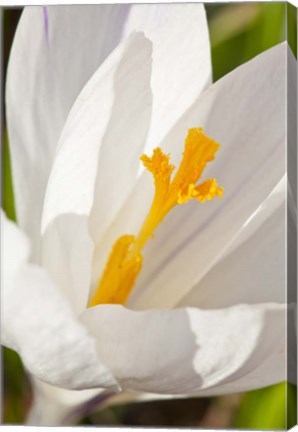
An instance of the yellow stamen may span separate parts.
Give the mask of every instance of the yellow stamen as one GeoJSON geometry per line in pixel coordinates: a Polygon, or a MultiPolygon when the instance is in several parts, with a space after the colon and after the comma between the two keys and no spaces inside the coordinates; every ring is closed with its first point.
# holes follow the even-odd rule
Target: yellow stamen
{"type": "Polygon", "coordinates": [[[201,128],[194,128],[189,130],[181,163],[173,179],[170,179],[175,168],[170,162],[170,156],[162,152],[160,148],[154,149],[152,157],[144,155],[140,158],[146,169],[153,174],[155,186],[155,195],[149,212],[142,226],[138,236],[128,235],[121,236],[114,244],[101,279],[100,280],[96,291],[89,303],[89,307],[99,304],[113,303],[124,304],[127,300],[141,270],[143,258],[141,252],[148,240],[152,237],[155,230],[172,208],[179,204],[185,203],[192,199],[202,202],[212,199],[217,196],[222,198],[223,188],[218,186],[216,179],[209,179],[196,186],[208,162],[214,160],[214,156],[220,145],[212,139],[206,136],[201,128]]]}

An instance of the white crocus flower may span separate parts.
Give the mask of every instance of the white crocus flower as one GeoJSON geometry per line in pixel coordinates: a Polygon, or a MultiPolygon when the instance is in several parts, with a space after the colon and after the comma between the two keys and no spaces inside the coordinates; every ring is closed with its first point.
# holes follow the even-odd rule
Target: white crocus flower
{"type": "Polygon", "coordinates": [[[18,223],[23,232],[3,215],[3,343],[18,352],[31,375],[36,393],[32,422],[51,423],[65,421],[66,411],[107,389],[99,398],[122,391],[123,399],[143,394],[162,395],[209,395],[253,389],[285,380],[285,233],[286,55],[286,45],[277,46],[236,70],[205,90],[211,79],[210,47],[203,5],[170,5],[27,7],[23,13],[12,48],[7,79],[7,118],[18,223]],[[139,158],[145,149],[147,155],[158,144],[177,165],[188,129],[201,127],[222,145],[215,162],[209,163],[208,170],[225,188],[224,198],[201,204],[193,202],[179,206],[169,213],[143,251],[143,267],[126,305],[99,304],[89,307],[115,241],[124,234],[137,235],[150,207],[153,195],[152,180],[148,172],[140,171],[139,158]]]}

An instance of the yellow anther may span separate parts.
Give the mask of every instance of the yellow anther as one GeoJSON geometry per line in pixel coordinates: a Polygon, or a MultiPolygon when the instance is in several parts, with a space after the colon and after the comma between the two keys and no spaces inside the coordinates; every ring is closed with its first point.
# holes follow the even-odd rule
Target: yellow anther
{"type": "Polygon", "coordinates": [[[163,153],[161,149],[158,147],[153,150],[153,155],[151,158],[146,155],[142,155],[140,159],[147,170],[151,172],[154,176],[155,182],[160,181],[164,182],[164,184],[168,183],[169,185],[171,175],[174,169],[174,165],[170,164],[170,155],[163,153]]]}
{"type": "Polygon", "coordinates": [[[140,158],[146,169],[153,174],[155,186],[155,193],[151,207],[138,236],[124,235],[115,242],[111,252],[101,279],[95,293],[89,303],[89,307],[99,304],[110,303],[124,304],[131,292],[142,266],[142,256],[141,251],[157,227],[172,208],[178,204],[183,204],[194,198],[201,202],[212,199],[217,196],[221,197],[223,193],[223,188],[218,186],[216,179],[209,179],[196,186],[208,162],[213,161],[216,152],[220,146],[217,142],[205,135],[202,128],[194,128],[189,130],[181,163],[173,179],[170,179],[175,168],[170,162],[170,156],[162,152],[160,148],[154,149],[152,157],[144,155],[140,158]]]}
{"type": "Polygon", "coordinates": [[[223,193],[223,189],[222,187],[218,187],[216,179],[209,179],[199,185],[195,188],[197,195],[194,197],[201,202],[205,202],[206,200],[210,200],[217,196],[222,198],[223,193]]]}

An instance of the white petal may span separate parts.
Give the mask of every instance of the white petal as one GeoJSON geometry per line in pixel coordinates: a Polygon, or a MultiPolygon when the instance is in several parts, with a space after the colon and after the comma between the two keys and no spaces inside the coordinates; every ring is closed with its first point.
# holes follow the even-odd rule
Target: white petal
{"type": "Polygon", "coordinates": [[[273,302],[286,303],[286,274],[286,257],[285,253],[286,235],[286,215],[285,211],[286,183],[286,175],[269,196],[253,214],[236,237],[232,240],[212,268],[207,273],[187,294],[177,305],[182,306],[196,306],[212,308],[224,307],[239,303],[250,303],[273,302]]]}
{"type": "Polygon", "coordinates": [[[239,246],[256,233],[268,219],[278,211],[280,210],[280,213],[284,212],[283,218],[280,219],[281,224],[285,230],[285,219],[286,202],[287,192],[287,175],[285,174],[271,192],[268,197],[264,199],[260,205],[250,216],[246,221],[241,230],[232,240],[229,245],[224,252],[223,256],[229,255],[233,251],[239,247],[239,246]]]}
{"type": "Polygon", "coordinates": [[[29,243],[25,235],[19,230],[16,227],[13,223],[8,220],[2,209],[1,210],[1,261],[2,275],[1,279],[2,285],[2,295],[3,305],[2,313],[3,311],[1,326],[1,337],[2,343],[16,350],[16,347],[10,335],[9,325],[6,321],[4,317],[6,306],[6,297],[7,299],[7,307],[13,298],[13,293],[16,276],[23,265],[25,261],[27,261],[30,251],[29,243]]]}
{"type": "Polygon", "coordinates": [[[110,390],[102,389],[76,390],[68,390],[52,386],[34,378],[31,382],[33,387],[34,399],[31,407],[27,424],[36,425],[46,424],[49,425],[75,424],[84,416],[94,411],[104,409],[108,406],[117,405],[126,403],[173,398],[173,395],[166,395],[146,393],[140,393],[133,391],[128,391],[117,393],[110,390]]]}
{"type": "Polygon", "coordinates": [[[11,53],[7,77],[7,87],[6,100],[9,140],[11,148],[12,164],[18,220],[27,233],[35,239],[34,252],[38,256],[39,228],[44,191],[61,131],[70,109],[80,91],[90,77],[121,39],[122,28],[130,6],[122,5],[115,6],[97,5],[95,6],[70,6],[26,7],[19,22],[11,53]]]}
{"type": "Polygon", "coordinates": [[[99,361],[95,347],[95,341],[73,315],[67,303],[57,290],[44,270],[28,263],[29,246],[27,238],[18,229],[15,225],[7,220],[3,212],[1,212],[2,235],[2,257],[3,279],[2,318],[1,335],[2,343],[18,352],[29,372],[45,382],[66,388],[75,389],[101,387],[117,387],[116,381],[110,371],[99,361]]]}
{"type": "Polygon", "coordinates": [[[183,299],[179,301],[178,306],[198,306],[204,308],[219,308],[241,303],[250,303],[271,302],[286,303],[286,290],[285,233],[285,209],[282,207],[272,215],[264,223],[250,238],[220,260],[190,291],[183,299]]]}
{"type": "MultiPolygon", "coordinates": [[[[25,424],[37,426],[46,425],[48,426],[53,425],[59,426],[73,424],[81,419],[83,415],[76,415],[76,411],[78,410],[95,397],[101,394],[103,399],[106,392],[110,394],[110,390],[99,389],[77,390],[69,390],[56,387],[50,385],[35,378],[31,379],[31,383],[33,390],[33,400],[27,420],[25,424]]],[[[99,403],[98,408],[101,408],[99,403]]]]}
{"type": "MultiPolygon", "coordinates": [[[[205,178],[216,177],[225,190],[223,200],[215,199],[202,205],[193,202],[175,208],[167,217],[156,231],[154,239],[149,242],[144,252],[144,265],[137,284],[132,293],[129,305],[134,308],[171,307],[195,285],[212,267],[228,245],[241,231],[247,222],[284,176],[285,170],[286,125],[285,121],[286,80],[286,45],[279,45],[261,55],[231,73],[210,87],[177,124],[162,145],[163,149],[172,153],[175,163],[182,148],[188,127],[203,126],[207,133],[222,144],[216,160],[206,170],[205,178]]],[[[153,196],[153,186],[148,183],[151,179],[149,173],[144,173],[119,217],[102,244],[105,260],[115,238],[124,233],[136,233],[142,222],[150,204],[149,195],[153,196]]]]}
{"type": "Polygon", "coordinates": [[[172,126],[205,88],[211,83],[212,72],[209,37],[206,16],[203,4],[142,4],[132,6],[124,28],[124,34],[128,34],[132,31],[144,31],[146,36],[153,42],[153,68],[152,75],[153,105],[152,121],[147,143],[147,150],[158,145],[172,126]]]}
{"type": "Polygon", "coordinates": [[[70,113],[62,133],[57,155],[48,183],[43,213],[42,228],[44,236],[42,246],[42,263],[50,272],[55,281],[73,302],[76,310],[83,310],[86,305],[89,286],[92,261],[93,245],[89,236],[88,219],[92,212],[90,223],[90,232],[94,243],[109,221],[120,207],[136,178],[139,158],[150,121],[151,103],[150,77],[151,67],[151,43],[140,33],[136,33],[118,47],[91,78],[79,96],[70,113]]]}
{"type": "Polygon", "coordinates": [[[100,355],[110,367],[124,390],[129,389],[140,391],[171,394],[197,394],[212,387],[231,384],[237,392],[237,380],[247,375],[245,390],[260,387],[254,378],[258,373],[258,369],[268,357],[274,354],[277,360],[264,376],[261,385],[268,385],[285,380],[285,336],[286,308],[278,305],[263,304],[254,306],[240,305],[229,308],[210,311],[191,308],[159,311],[155,310],[140,312],[131,311],[120,306],[98,306],[88,309],[82,314],[81,319],[98,340],[97,348],[100,355]]]}

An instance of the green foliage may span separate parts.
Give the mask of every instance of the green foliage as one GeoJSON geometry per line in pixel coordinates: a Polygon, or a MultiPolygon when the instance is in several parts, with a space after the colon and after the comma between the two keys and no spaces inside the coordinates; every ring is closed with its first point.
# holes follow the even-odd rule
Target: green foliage
{"type": "Polygon", "coordinates": [[[251,59],[265,50],[285,40],[286,40],[286,3],[282,2],[275,2],[269,3],[258,2],[254,3],[248,3],[228,4],[219,6],[210,4],[206,6],[209,23],[210,36],[212,49],[213,77],[215,81],[241,64],[251,59]]]}
{"type": "Polygon", "coordinates": [[[24,422],[25,414],[27,412],[31,399],[31,392],[29,384],[25,374],[23,366],[19,357],[15,352],[7,348],[2,348],[3,381],[3,390],[4,388],[3,397],[3,419],[4,423],[13,424],[18,423],[20,424],[24,422]]]}
{"type": "Polygon", "coordinates": [[[290,46],[296,58],[297,58],[297,8],[291,4],[287,2],[287,39],[290,46]]]}
{"type": "Polygon", "coordinates": [[[11,170],[11,166],[9,150],[8,142],[7,138],[7,134],[5,131],[3,142],[3,204],[3,208],[6,213],[7,217],[14,221],[16,220],[16,216],[14,200],[13,188],[11,170]]]}
{"type": "Polygon", "coordinates": [[[250,392],[245,395],[238,412],[233,426],[237,428],[252,429],[259,429],[270,430],[279,429],[284,430],[296,424],[296,387],[286,383],[282,383],[277,385],[250,392]],[[292,411],[286,408],[292,406],[292,411]]]}

